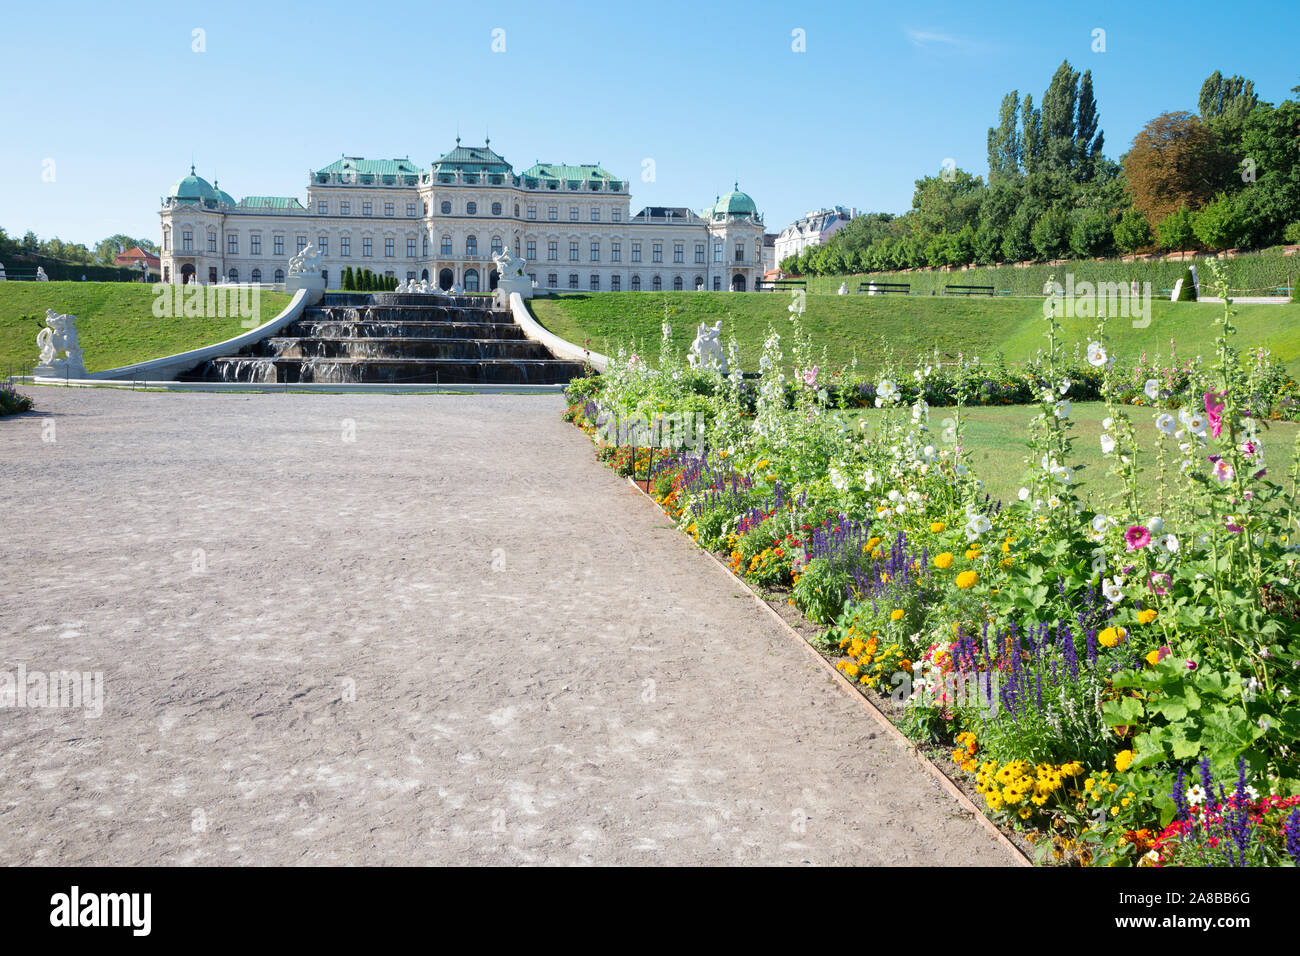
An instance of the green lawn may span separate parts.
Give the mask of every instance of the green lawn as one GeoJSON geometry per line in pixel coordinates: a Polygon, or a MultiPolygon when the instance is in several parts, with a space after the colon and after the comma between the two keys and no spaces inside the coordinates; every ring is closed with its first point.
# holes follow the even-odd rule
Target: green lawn
{"type": "MultiPolygon", "coordinates": [[[[968,409],[964,446],[972,470],[983,480],[987,493],[1006,502],[1014,501],[1026,474],[1028,425],[1038,407],[1012,406],[1008,407],[976,407],[968,409]]],[[[1118,479],[1107,475],[1112,460],[1105,459],[1100,450],[1101,422],[1107,416],[1104,403],[1074,403],[1071,410],[1074,462],[1084,466],[1075,475],[1085,498],[1092,497],[1100,504],[1119,487],[1118,479]]],[[[1144,470],[1144,503],[1155,509],[1159,499],[1158,466],[1155,455],[1156,435],[1151,408],[1128,408],[1127,412],[1134,425],[1139,446],[1138,463],[1144,470]]],[[[1263,437],[1272,476],[1283,482],[1299,425],[1273,421],[1263,437]]],[[[931,408],[931,427],[938,433],[942,420],[952,414],[952,408],[931,408]]],[[[847,414],[872,422],[883,413],[875,409],[860,409],[847,414]]],[[[1169,445],[1169,468],[1177,468],[1177,448],[1169,445]]]]}
{"type": "MultiPolygon", "coordinates": [[[[938,348],[944,361],[955,360],[958,351],[990,362],[1001,351],[1009,361],[1023,361],[1045,345],[1041,298],[966,298],[935,296],[862,296],[808,295],[804,320],[819,355],[823,347],[830,367],[846,365],[856,354],[860,367],[875,368],[886,346],[905,364],[938,348]]],[[[651,360],[657,355],[661,321],[667,306],[676,340],[684,346],[694,339],[697,323],[722,321],[724,343],[733,333],[740,344],[744,368],[754,369],[769,323],[787,324],[790,295],[781,293],[673,292],[570,293],[531,300],[532,309],[539,322],[565,339],[608,354],[633,338],[651,360]]],[[[1168,357],[1170,338],[1176,340],[1180,356],[1210,355],[1215,329],[1213,321],[1223,308],[1212,304],[1154,301],[1149,328],[1134,329],[1128,319],[1107,323],[1121,361],[1136,361],[1143,350],[1168,357]]],[[[1239,347],[1265,345],[1294,372],[1300,372],[1300,305],[1243,305],[1238,307],[1239,347]]],[[[1066,319],[1066,347],[1076,342],[1084,348],[1096,324],[1093,319],[1066,319]]]]}
{"type": "MultiPolygon", "coordinates": [[[[46,308],[76,315],[79,342],[87,369],[94,372],[164,356],[221,341],[246,331],[239,318],[155,318],[152,309],[155,297],[151,286],[139,283],[55,282],[0,282],[0,375],[29,374],[38,359],[36,336],[43,327],[46,308]]],[[[262,291],[260,298],[261,321],[265,321],[283,310],[291,298],[285,294],[262,291]]]]}

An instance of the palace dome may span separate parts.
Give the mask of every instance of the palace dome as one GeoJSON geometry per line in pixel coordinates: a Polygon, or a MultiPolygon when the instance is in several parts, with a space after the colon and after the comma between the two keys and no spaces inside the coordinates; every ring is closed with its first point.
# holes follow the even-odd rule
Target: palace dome
{"type": "Polygon", "coordinates": [[[211,184],[201,177],[197,176],[192,165],[190,174],[177,181],[169,190],[168,198],[181,202],[195,202],[207,205],[215,205],[219,199],[218,193],[211,184]]]}
{"type": "Polygon", "coordinates": [[[738,190],[738,182],[734,190],[719,198],[710,210],[711,218],[724,217],[736,217],[757,216],[758,212],[755,202],[747,193],[738,190]]]}

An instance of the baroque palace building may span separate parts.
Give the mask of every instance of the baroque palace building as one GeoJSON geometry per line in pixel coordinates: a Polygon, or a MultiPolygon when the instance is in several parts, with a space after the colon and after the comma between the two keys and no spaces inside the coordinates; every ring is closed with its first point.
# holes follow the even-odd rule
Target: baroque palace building
{"type": "Polygon", "coordinates": [[[423,171],[408,159],[374,160],[346,156],[309,174],[306,205],[294,197],[248,196],[238,201],[191,170],[162,201],[162,281],[283,283],[289,257],[312,244],[319,252],[328,288],[339,288],[346,267],[471,291],[487,291],[497,284],[493,255],[507,249],[524,259],[537,291],[752,290],[764,271],[764,227],[754,200],[737,188],[698,213],[683,207],[645,207],[632,216],[628,182],[597,165],[536,164],[521,173],[488,146],[463,147],[458,145],[423,171]]]}

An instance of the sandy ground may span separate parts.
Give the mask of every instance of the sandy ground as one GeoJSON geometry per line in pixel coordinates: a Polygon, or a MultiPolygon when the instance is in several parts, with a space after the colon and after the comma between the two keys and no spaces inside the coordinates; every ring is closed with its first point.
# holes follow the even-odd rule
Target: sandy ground
{"type": "Polygon", "coordinates": [[[860,711],[730,578],[670,527],[661,512],[594,460],[586,437],[559,420],[559,396],[184,395],[32,388],[39,411],[0,422],[0,679],[59,671],[103,672],[103,706],[0,708],[0,859],[9,864],[694,864],[1008,864],[1009,855],[860,711]]]}

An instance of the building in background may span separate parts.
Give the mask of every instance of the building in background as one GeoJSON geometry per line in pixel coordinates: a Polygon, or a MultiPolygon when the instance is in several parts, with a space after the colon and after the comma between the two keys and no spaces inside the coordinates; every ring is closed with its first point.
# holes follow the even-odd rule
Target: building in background
{"type": "Polygon", "coordinates": [[[858,213],[856,208],[837,205],[809,213],[792,223],[780,232],[775,241],[774,257],[777,264],[792,256],[799,256],[805,249],[824,243],[858,213]]]}
{"type": "Polygon", "coordinates": [[[348,266],[402,279],[426,280],[446,290],[457,284],[466,291],[487,291],[496,286],[493,255],[507,249],[524,260],[538,291],[752,290],[763,272],[764,226],[754,200],[737,187],[698,213],[684,207],[647,207],[632,215],[628,181],[596,165],[537,164],[519,173],[486,143],[483,147],[461,146],[458,137],[456,147],[423,170],[408,159],[374,160],[346,156],[309,174],[306,205],[294,197],[250,196],[238,201],[191,171],[162,199],[162,282],[283,282],[289,258],[311,244],[321,253],[320,267],[330,288],[338,288],[348,266]]]}
{"type": "Polygon", "coordinates": [[[148,276],[148,281],[158,281],[161,277],[161,261],[159,256],[137,246],[114,256],[114,265],[131,269],[148,276]]]}

